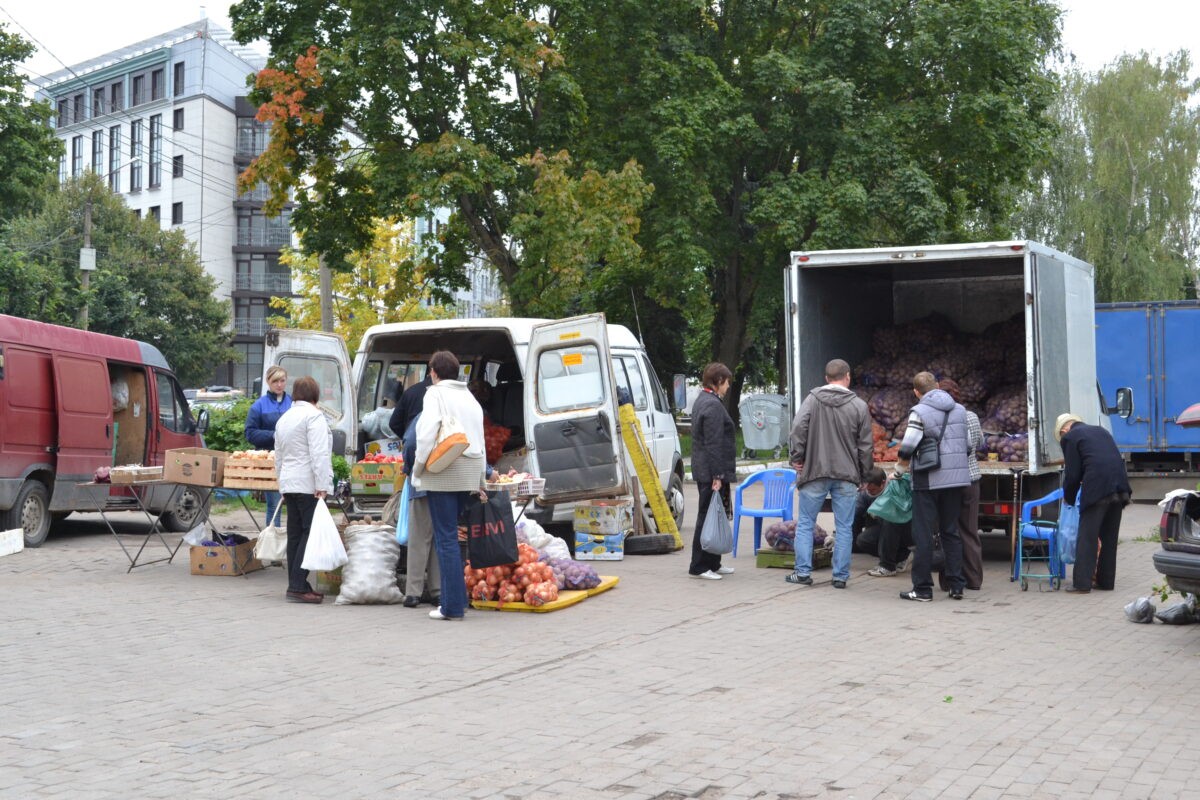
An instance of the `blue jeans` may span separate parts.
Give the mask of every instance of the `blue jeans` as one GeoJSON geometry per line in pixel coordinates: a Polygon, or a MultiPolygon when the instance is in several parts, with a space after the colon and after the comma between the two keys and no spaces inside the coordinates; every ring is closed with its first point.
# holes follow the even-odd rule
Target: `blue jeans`
{"type": "Polygon", "coordinates": [[[458,521],[469,493],[428,491],[426,495],[433,527],[434,545],[440,572],[440,607],[443,615],[449,617],[460,617],[464,615],[467,602],[463,565],[458,537],[458,521]]]}
{"type": "Polygon", "coordinates": [[[266,507],[266,518],[265,525],[269,525],[274,524],[279,525],[285,522],[286,515],[285,514],[286,508],[280,512],[280,517],[278,521],[274,520],[274,516],[277,508],[282,504],[282,495],[276,491],[263,491],[266,507]]]}
{"type": "Polygon", "coordinates": [[[799,487],[799,504],[795,540],[795,573],[801,576],[809,576],[812,570],[813,532],[817,517],[826,496],[831,496],[835,522],[835,543],[832,567],[834,580],[848,581],[852,552],[853,535],[852,528],[858,491],[857,485],[851,482],[825,478],[809,481],[799,487]]]}

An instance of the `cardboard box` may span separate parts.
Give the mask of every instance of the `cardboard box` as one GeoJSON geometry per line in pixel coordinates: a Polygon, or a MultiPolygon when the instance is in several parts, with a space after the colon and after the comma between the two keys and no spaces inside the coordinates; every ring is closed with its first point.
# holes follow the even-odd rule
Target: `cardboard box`
{"type": "Polygon", "coordinates": [[[314,589],[318,592],[328,595],[336,595],[340,593],[340,589],[342,582],[342,574],[343,568],[340,567],[332,571],[311,571],[310,576],[314,589]]]}
{"type": "Polygon", "coordinates": [[[140,466],[118,466],[110,469],[110,483],[116,485],[128,485],[159,480],[163,479],[164,472],[161,466],[146,467],[140,466]]]}
{"type": "Polygon", "coordinates": [[[400,469],[401,465],[394,463],[368,463],[358,462],[351,466],[351,493],[357,495],[391,495],[402,488],[404,476],[400,469]]]}
{"type": "Polygon", "coordinates": [[[633,529],[633,507],[631,498],[585,501],[575,504],[574,531],[600,535],[615,535],[633,529]]]}
{"type": "Polygon", "coordinates": [[[263,565],[253,554],[255,539],[229,548],[218,545],[208,546],[194,546],[190,547],[191,561],[191,575],[200,575],[235,576],[262,569],[263,565]]]}
{"type": "Polygon", "coordinates": [[[403,444],[401,440],[396,438],[369,441],[365,444],[365,452],[369,454],[376,453],[384,455],[399,456],[403,456],[403,444]]]}
{"type": "Polygon", "coordinates": [[[576,531],[575,536],[575,560],[583,561],[588,560],[623,560],[624,550],[624,538],[628,532],[609,535],[593,534],[576,531]]]}
{"type": "Polygon", "coordinates": [[[166,450],[164,461],[164,479],[171,482],[194,485],[218,487],[224,484],[224,468],[228,453],[202,448],[191,447],[166,450]]]}

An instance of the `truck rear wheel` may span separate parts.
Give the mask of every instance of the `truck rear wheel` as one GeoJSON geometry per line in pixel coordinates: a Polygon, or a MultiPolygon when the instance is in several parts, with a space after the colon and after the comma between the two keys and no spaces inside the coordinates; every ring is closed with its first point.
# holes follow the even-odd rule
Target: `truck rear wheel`
{"type": "Polygon", "coordinates": [[[11,509],[3,515],[5,529],[22,528],[24,543],[25,548],[36,548],[41,546],[49,535],[51,517],[48,507],[49,493],[43,484],[34,480],[28,480],[23,484],[11,509]]]}
{"type": "Polygon", "coordinates": [[[162,515],[162,523],[169,532],[185,533],[191,529],[202,515],[201,495],[197,490],[191,487],[184,487],[177,497],[174,509],[162,515]]]}

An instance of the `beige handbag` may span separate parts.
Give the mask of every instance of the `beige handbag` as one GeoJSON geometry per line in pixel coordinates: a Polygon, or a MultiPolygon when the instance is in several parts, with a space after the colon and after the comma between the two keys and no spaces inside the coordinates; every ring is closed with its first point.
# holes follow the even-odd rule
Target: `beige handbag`
{"type": "Polygon", "coordinates": [[[440,417],[439,429],[436,441],[424,465],[424,470],[431,473],[440,473],[450,466],[455,460],[467,450],[470,444],[464,428],[455,416],[448,413],[439,394],[438,398],[440,417]]]}

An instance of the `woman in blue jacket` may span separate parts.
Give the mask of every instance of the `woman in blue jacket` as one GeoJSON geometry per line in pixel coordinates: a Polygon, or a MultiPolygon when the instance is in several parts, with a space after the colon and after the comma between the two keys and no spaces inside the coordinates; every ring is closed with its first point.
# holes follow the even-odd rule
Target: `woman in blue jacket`
{"type": "MultiPolygon", "coordinates": [[[[256,450],[275,450],[275,430],[278,419],[292,406],[292,397],[286,393],[287,372],[281,367],[276,365],[268,369],[266,375],[266,392],[254,402],[249,411],[245,425],[245,438],[256,450]]],[[[265,491],[267,524],[282,524],[282,520],[274,520],[275,513],[281,502],[281,494],[276,491],[265,491]]]]}

